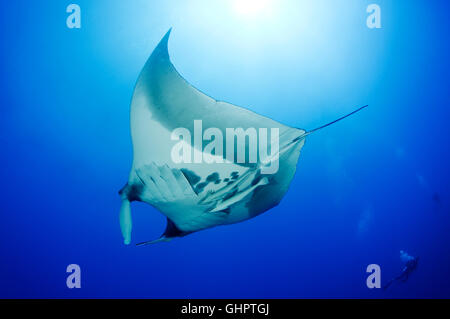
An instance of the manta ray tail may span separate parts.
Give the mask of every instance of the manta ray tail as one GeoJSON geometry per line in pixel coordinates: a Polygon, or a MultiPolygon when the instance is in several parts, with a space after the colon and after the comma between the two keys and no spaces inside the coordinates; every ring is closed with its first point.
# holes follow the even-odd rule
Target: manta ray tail
{"type": "Polygon", "coordinates": [[[305,137],[317,131],[329,126],[346,118],[354,114],[367,107],[368,107],[368,105],[364,105],[366,106],[361,107],[354,111],[346,115],[335,120],[331,122],[314,129],[305,133],[302,137],[305,137]]]}
{"type": "Polygon", "coordinates": [[[172,240],[172,238],[167,238],[164,236],[160,238],[152,241],[148,241],[136,244],[136,246],[144,246],[158,243],[163,242],[168,242],[172,240]]]}

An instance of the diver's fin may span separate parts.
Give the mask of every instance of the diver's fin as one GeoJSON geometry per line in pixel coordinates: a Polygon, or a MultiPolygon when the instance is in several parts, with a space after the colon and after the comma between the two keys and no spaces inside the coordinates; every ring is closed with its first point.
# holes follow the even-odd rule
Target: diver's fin
{"type": "Polygon", "coordinates": [[[346,118],[354,114],[367,107],[369,106],[367,105],[365,105],[350,113],[331,122],[314,129],[305,133],[305,134],[300,137],[303,138],[317,131],[329,126],[346,118]]]}

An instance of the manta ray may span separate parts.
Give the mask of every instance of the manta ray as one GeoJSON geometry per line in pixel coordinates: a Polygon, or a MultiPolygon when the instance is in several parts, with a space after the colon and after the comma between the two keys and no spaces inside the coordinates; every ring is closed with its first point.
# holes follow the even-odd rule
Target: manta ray
{"type": "MultiPolygon", "coordinates": [[[[130,202],[140,201],[151,205],[168,218],[165,231],[158,239],[137,244],[144,245],[167,241],[216,226],[238,223],[255,217],[278,205],[286,193],[294,176],[301,150],[308,135],[357,112],[365,106],[332,122],[310,131],[288,126],[239,106],[217,100],[201,92],[186,81],[177,71],[171,63],[168,50],[169,30],[154,50],[142,70],[136,83],[131,103],[130,122],[134,157],[127,184],[121,190],[120,226],[125,245],[130,244],[132,225],[130,202]],[[194,121],[202,120],[203,129],[213,128],[225,131],[227,128],[258,129],[268,128],[278,130],[278,138],[276,152],[260,156],[255,163],[232,161],[222,158],[211,163],[199,163],[194,161],[174,162],[172,155],[174,144],[181,142],[173,139],[173,131],[179,128],[185,128],[191,132],[194,128],[194,121]],[[264,174],[262,169],[275,163],[279,163],[276,173],[264,174]]],[[[187,140],[185,145],[198,155],[207,151],[187,140]]],[[[210,155],[217,157],[225,157],[219,153],[210,155]]]]}

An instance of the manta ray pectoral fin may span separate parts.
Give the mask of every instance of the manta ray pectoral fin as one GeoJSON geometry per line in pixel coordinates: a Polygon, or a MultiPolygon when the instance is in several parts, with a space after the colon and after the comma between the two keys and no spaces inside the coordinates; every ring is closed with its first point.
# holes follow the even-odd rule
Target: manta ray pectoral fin
{"type": "Polygon", "coordinates": [[[191,232],[184,232],[178,229],[178,227],[174,224],[175,223],[168,218],[167,219],[167,224],[165,232],[163,233],[159,239],[139,243],[135,246],[142,246],[159,243],[162,242],[170,242],[173,238],[180,237],[184,236],[189,234],[191,232]]]}

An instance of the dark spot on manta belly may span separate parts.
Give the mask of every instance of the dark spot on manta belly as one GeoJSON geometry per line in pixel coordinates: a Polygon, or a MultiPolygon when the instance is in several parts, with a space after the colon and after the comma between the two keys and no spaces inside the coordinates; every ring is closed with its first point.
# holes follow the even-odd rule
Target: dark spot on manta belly
{"type": "Polygon", "coordinates": [[[255,184],[259,183],[262,178],[262,174],[261,174],[260,170],[258,170],[251,184],[253,185],[251,186],[257,185],[255,184]]]}
{"type": "Polygon", "coordinates": [[[205,182],[199,183],[196,187],[194,191],[198,194],[202,192],[206,186],[211,182],[207,181],[205,182]]]}
{"type": "Polygon", "coordinates": [[[126,185],[119,190],[118,194],[121,195],[125,192],[128,186],[128,182],[126,185]]]}
{"type": "Polygon", "coordinates": [[[182,168],[181,171],[188,181],[193,188],[201,179],[201,178],[192,171],[188,169],[182,168]]]}
{"type": "Polygon", "coordinates": [[[206,181],[213,182],[215,182],[220,179],[220,177],[218,173],[216,172],[215,172],[211,174],[206,178],[206,181]]]}
{"type": "Polygon", "coordinates": [[[191,233],[192,232],[186,232],[179,230],[177,226],[168,218],[167,219],[167,224],[166,229],[163,235],[164,236],[168,238],[181,237],[185,236],[191,233]]]}
{"type": "Polygon", "coordinates": [[[118,193],[120,194],[124,193],[126,194],[128,199],[130,202],[135,201],[141,201],[141,196],[143,192],[144,188],[144,185],[140,184],[134,184],[130,185],[128,184],[118,193]]]}

